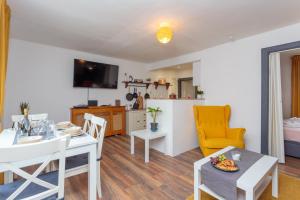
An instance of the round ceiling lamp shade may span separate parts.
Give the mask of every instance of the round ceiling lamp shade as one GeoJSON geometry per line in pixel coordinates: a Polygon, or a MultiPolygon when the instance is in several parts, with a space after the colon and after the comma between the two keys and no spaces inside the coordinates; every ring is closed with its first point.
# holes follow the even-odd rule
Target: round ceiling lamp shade
{"type": "Polygon", "coordinates": [[[159,42],[165,44],[170,42],[173,36],[173,33],[171,28],[167,26],[163,26],[159,28],[156,34],[156,37],[159,42]]]}

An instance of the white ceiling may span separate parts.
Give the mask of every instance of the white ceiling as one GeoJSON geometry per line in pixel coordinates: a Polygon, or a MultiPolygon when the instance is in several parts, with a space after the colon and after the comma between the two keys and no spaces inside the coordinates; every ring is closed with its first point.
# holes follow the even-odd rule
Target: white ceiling
{"type": "Polygon", "coordinates": [[[149,63],[200,50],[229,41],[230,36],[237,39],[300,22],[300,0],[176,0],[59,0],[8,0],[12,12],[11,37],[25,40],[104,55],[149,63]],[[168,22],[174,29],[174,38],[169,44],[165,45],[158,43],[155,38],[155,32],[162,21],[168,22]]]}

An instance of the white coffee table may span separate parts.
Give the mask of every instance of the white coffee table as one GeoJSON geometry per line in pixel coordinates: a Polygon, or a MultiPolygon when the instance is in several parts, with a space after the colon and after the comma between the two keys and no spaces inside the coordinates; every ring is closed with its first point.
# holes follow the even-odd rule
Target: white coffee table
{"type": "Polygon", "coordinates": [[[164,137],[166,136],[166,133],[162,132],[153,132],[150,130],[146,130],[146,129],[144,130],[132,131],[130,135],[131,135],[131,154],[134,154],[134,137],[137,137],[144,140],[145,142],[145,163],[148,163],[149,161],[149,144],[150,140],[151,140],[164,137]]]}
{"type": "MultiPolygon", "coordinates": [[[[272,180],[272,196],[278,199],[278,159],[274,157],[264,155],[264,156],[251,166],[237,181],[238,195],[238,199],[242,199],[251,200],[258,199],[268,185],[272,180]]],[[[224,153],[234,148],[234,147],[229,146],[217,152],[194,163],[194,200],[200,200],[200,194],[199,189],[209,194],[217,199],[222,200],[226,200],[220,196],[203,184],[201,182],[201,166],[210,161],[210,157],[219,155],[224,153]]]]}

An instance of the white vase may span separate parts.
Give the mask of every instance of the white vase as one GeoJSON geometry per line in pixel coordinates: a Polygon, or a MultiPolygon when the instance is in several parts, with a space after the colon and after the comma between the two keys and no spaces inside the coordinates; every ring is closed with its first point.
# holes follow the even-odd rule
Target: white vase
{"type": "Polygon", "coordinates": [[[197,94],[197,99],[201,99],[200,100],[204,99],[204,94],[197,94]]]}

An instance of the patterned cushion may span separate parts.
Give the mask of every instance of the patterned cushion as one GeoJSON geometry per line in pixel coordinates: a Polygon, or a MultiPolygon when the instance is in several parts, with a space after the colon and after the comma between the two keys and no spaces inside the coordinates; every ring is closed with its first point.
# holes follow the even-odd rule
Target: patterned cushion
{"type": "MultiPolygon", "coordinates": [[[[25,181],[24,179],[21,179],[8,184],[0,185],[0,200],[4,200],[8,198],[17,188],[21,186],[25,181]]],[[[34,183],[32,183],[19,195],[18,195],[16,199],[21,199],[32,196],[36,194],[38,194],[42,192],[47,191],[47,189],[34,183]]],[[[53,184],[56,185],[58,184],[58,172],[56,171],[54,172],[52,172],[40,175],[39,178],[45,181],[53,184]]],[[[46,200],[55,200],[57,197],[57,195],[53,195],[51,196],[44,199],[46,200]]]]}
{"type": "Polygon", "coordinates": [[[75,155],[77,156],[68,157],[66,160],[66,169],[70,169],[81,166],[89,164],[88,163],[88,153],[84,153],[86,154],[75,155]]]}

